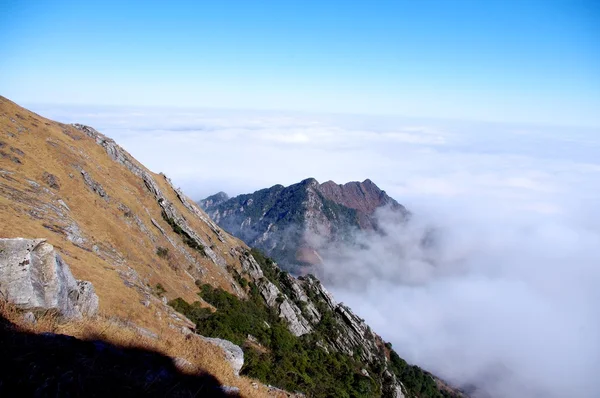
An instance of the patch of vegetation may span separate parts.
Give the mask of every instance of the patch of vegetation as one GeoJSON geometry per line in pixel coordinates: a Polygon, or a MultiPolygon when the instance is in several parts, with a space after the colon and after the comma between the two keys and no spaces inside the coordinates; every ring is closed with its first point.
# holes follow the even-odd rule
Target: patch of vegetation
{"type": "Polygon", "coordinates": [[[315,332],[307,336],[297,337],[290,333],[286,324],[266,306],[255,284],[250,283],[250,299],[242,300],[225,291],[206,284],[201,286],[200,297],[218,309],[213,313],[201,307],[198,302],[190,304],[181,299],[172,300],[169,304],[196,323],[198,334],[226,339],[244,347],[245,363],[241,373],[290,391],[302,391],[312,397],[370,397],[379,395],[379,385],[374,379],[365,376],[359,371],[367,366],[348,355],[337,353],[327,353],[316,345],[322,336],[315,332]],[[259,351],[246,344],[248,334],[252,334],[266,348],[265,352],[259,351]]]}
{"type": "Polygon", "coordinates": [[[166,292],[166,290],[162,284],[161,283],[157,283],[155,286],[151,287],[152,293],[153,294],[158,297],[163,297],[166,292]]]}
{"type": "Polygon", "coordinates": [[[169,249],[167,248],[162,247],[158,247],[156,251],[156,255],[161,258],[168,258],[169,253],[169,249]]]}
{"type": "Polygon", "coordinates": [[[417,366],[408,364],[406,361],[399,357],[397,353],[392,350],[390,353],[391,365],[394,372],[399,379],[403,382],[407,389],[419,397],[437,397],[441,398],[446,395],[439,391],[435,382],[431,375],[417,366]]]}
{"type": "Polygon", "coordinates": [[[185,314],[196,323],[197,323],[207,318],[212,315],[212,311],[208,308],[202,307],[199,302],[195,302],[189,305],[184,299],[178,298],[177,299],[171,300],[168,304],[180,313],[185,314]]]}
{"type": "Polygon", "coordinates": [[[193,249],[197,251],[204,256],[207,256],[205,250],[204,246],[203,246],[197,242],[172,219],[163,211],[162,214],[163,219],[170,225],[174,232],[181,236],[183,242],[193,249]]]}

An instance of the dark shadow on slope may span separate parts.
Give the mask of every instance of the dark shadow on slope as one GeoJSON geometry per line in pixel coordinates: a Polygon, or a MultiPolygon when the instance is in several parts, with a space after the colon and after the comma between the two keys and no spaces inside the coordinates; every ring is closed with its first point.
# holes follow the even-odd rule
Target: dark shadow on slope
{"type": "Polygon", "coordinates": [[[135,348],[123,348],[100,340],[90,341],[80,340],[70,336],[47,333],[38,335],[22,331],[12,323],[0,316],[0,397],[116,397],[120,396],[139,397],[235,397],[239,395],[224,393],[216,378],[209,374],[185,374],[177,369],[171,358],[156,352],[135,348]]]}

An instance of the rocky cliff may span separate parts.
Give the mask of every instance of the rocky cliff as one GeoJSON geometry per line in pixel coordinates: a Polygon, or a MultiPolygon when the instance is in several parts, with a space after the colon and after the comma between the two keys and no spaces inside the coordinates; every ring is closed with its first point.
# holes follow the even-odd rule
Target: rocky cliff
{"type": "Polygon", "coordinates": [[[304,265],[314,265],[320,263],[319,246],[327,242],[351,240],[354,229],[370,230],[377,229],[376,210],[386,207],[403,216],[408,216],[407,210],[368,179],[362,182],[351,182],[341,185],[329,181],[319,184],[313,177],[287,187],[280,185],[228,199],[223,192],[199,201],[198,204],[223,228],[253,247],[257,247],[281,263],[284,268],[299,273],[303,273],[298,267],[304,265]]]}
{"type": "MultiPolygon", "coordinates": [[[[291,366],[277,361],[293,362],[293,381],[278,379],[280,387],[310,389],[314,396],[331,396],[331,386],[321,384],[341,381],[334,394],[369,396],[441,396],[432,377],[415,367],[407,367],[377,335],[348,308],[336,302],[314,276],[297,279],[281,271],[277,265],[226,232],[163,175],[150,172],[112,140],[88,126],[62,124],[48,120],[0,97],[0,235],[3,239],[0,256],[0,291],[3,299],[33,307],[52,308],[54,297],[73,315],[94,315],[99,301],[99,310],[121,334],[123,327],[137,331],[146,343],[182,357],[173,361],[194,368],[205,361],[208,348],[202,348],[200,340],[223,348],[223,361],[233,364],[227,368],[214,366],[217,378],[229,381],[247,396],[289,396],[293,394],[235,376],[237,371],[269,383],[270,377],[259,370],[269,366],[287,370],[291,366]],[[205,331],[208,339],[203,340],[192,332],[205,331]],[[26,276],[21,278],[15,267],[24,267],[26,276]],[[46,281],[42,290],[31,281],[46,281]],[[276,357],[275,352],[289,353],[289,357],[276,357]],[[305,357],[290,358],[300,351],[305,357]],[[233,345],[222,340],[235,340],[233,345]],[[93,285],[98,301],[89,284],[93,285]]],[[[275,213],[281,210],[281,220],[308,216],[302,207],[287,209],[291,199],[311,203],[310,209],[321,209],[307,218],[329,220],[332,232],[344,229],[346,225],[361,226],[361,215],[389,200],[368,181],[350,189],[334,187],[326,183],[322,193],[317,182],[309,179],[294,187],[274,187],[259,194],[275,213]],[[356,201],[359,191],[369,200],[356,201]]],[[[262,214],[263,209],[256,211],[249,196],[244,202],[251,214],[262,214]]],[[[221,194],[211,202],[217,206],[228,203],[221,194]]]]}

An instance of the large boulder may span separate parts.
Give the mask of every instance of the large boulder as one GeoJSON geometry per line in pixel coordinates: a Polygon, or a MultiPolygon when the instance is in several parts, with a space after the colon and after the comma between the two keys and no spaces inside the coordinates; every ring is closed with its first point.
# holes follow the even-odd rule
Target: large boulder
{"type": "Polygon", "coordinates": [[[75,280],[68,266],[50,244],[43,239],[30,239],[18,238],[10,239],[0,238],[0,297],[26,310],[36,309],[49,310],[55,310],[61,315],[67,318],[77,318],[95,315],[98,310],[98,298],[91,282],[75,280]]]}
{"type": "Polygon", "coordinates": [[[203,340],[219,347],[223,350],[226,359],[230,364],[235,374],[238,375],[244,364],[244,354],[242,349],[238,346],[231,342],[227,340],[216,338],[212,338],[201,336],[203,340]]]}

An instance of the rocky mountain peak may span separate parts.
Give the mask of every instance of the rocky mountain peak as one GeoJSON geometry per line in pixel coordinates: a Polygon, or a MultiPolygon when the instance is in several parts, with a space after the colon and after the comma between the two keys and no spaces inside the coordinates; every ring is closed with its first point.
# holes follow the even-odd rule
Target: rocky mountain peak
{"type": "Polygon", "coordinates": [[[313,188],[319,186],[319,182],[314,178],[310,177],[310,178],[305,179],[300,182],[300,185],[305,186],[311,187],[313,188]]]}
{"type": "Polygon", "coordinates": [[[200,207],[207,207],[216,206],[228,200],[230,198],[229,197],[225,192],[221,191],[204,199],[200,205],[202,206],[200,207]]]}
{"type": "Polygon", "coordinates": [[[285,187],[278,185],[249,194],[240,195],[219,203],[214,202],[214,195],[198,202],[201,207],[223,228],[244,241],[250,246],[259,248],[291,270],[302,272],[297,267],[303,265],[315,265],[321,262],[318,247],[314,247],[315,236],[320,236],[315,240],[333,241],[346,240],[354,229],[377,230],[376,209],[388,206],[403,216],[408,214],[405,208],[388,195],[369,179],[339,184],[331,180],[321,184],[315,178],[307,178],[296,184],[285,187]]]}
{"type": "MultiPolygon", "coordinates": [[[[392,203],[397,204],[395,200],[390,197],[374,183],[369,178],[361,182],[349,182],[345,184],[337,184],[332,181],[328,181],[319,186],[319,191],[327,198],[337,203],[356,210],[362,213],[370,215],[379,207],[392,203]]],[[[368,224],[364,226],[368,228],[368,224]]]]}

